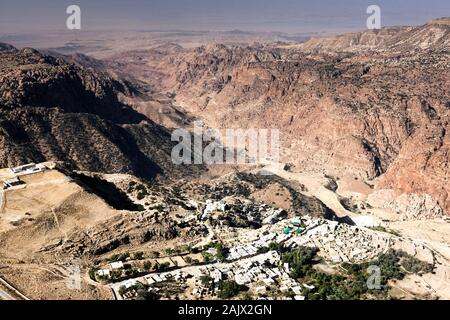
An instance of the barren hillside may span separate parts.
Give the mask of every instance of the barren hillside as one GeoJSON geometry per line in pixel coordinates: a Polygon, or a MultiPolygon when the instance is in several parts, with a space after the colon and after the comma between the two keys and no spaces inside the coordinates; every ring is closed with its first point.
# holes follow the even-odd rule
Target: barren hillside
{"type": "Polygon", "coordinates": [[[175,170],[170,161],[171,146],[170,133],[143,115],[136,112],[130,107],[120,102],[117,97],[120,87],[118,83],[104,75],[93,70],[67,63],[63,60],[44,55],[32,49],[17,50],[10,46],[2,45],[0,52],[0,167],[15,166],[30,162],[38,162],[50,160],[61,161],[72,168],[90,171],[116,173],[132,173],[140,177],[150,178],[169,169],[175,170]]]}
{"type": "Polygon", "coordinates": [[[156,89],[176,93],[175,103],[199,117],[205,119],[211,127],[232,127],[279,128],[282,132],[284,161],[292,162],[301,168],[341,176],[349,174],[363,179],[379,188],[391,188],[401,193],[431,194],[448,213],[450,209],[448,171],[449,156],[450,82],[449,28],[448,19],[439,19],[419,27],[395,28],[339,36],[332,38],[318,38],[297,46],[279,44],[242,46],[209,45],[194,49],[172,50],[161,47],[157,50],[140,50],[110,58],[108,67],[114,70],[119,68],[156,89]]]}

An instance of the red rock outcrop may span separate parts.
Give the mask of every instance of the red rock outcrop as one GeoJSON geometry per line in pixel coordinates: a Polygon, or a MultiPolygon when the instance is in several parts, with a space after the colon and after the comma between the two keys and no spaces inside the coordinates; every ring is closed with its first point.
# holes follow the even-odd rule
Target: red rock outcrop
{"type": "Polygon", "coordinates": [[[175,93],[177,102],[184,108],[203,119],[211,126],[226,128],[232,127],[277,128],[282,131],[284,160],[295,163],[308,169],[337,174],[349,173],[377,183],[379,188],[394,188],[400,192],[429,193],[450,213],[448,170],[449,154],[450,86],[449,19],[439,19],[420,27],[395,28],[358,34],[358,42],[353,45],[355,35],[345,35],[329,40],[325,39],[313,40],[305,44],[292,46],[275,44],[271,45],[235,46],[213,45],[162,54],[151,50],[135,52],[142,58],[129,61],[125,55],[114,57],[115,63],[130,64],[129,68],[138,69],[146,75],[140,78],[159,90],[175,93]],[[148,80],[148,72],[156,72],[158,81],[148,80]]]}

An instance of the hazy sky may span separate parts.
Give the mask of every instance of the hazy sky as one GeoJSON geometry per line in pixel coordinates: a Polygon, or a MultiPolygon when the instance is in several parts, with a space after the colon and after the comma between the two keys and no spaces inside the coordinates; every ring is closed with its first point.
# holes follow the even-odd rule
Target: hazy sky
{"type": "Polygon", "coordinates": [[[382,25],[414,25],[421,24],[432,18],[450,16],[450,0],[278,0],[83,0],[79,1],[61,0],[0,0],[0,34],[29,32],[47,30],[55,31],[65,29],[66,7],[71,4],[81,5],[82,13],[82,30],[113,29],[129,30],[138,29],[216,30],[281,31],[295,33],[310,32],[356,30],[364,29],[367,17],[366,8],[371,4],[378,4],[382,9],[382,25]]]}

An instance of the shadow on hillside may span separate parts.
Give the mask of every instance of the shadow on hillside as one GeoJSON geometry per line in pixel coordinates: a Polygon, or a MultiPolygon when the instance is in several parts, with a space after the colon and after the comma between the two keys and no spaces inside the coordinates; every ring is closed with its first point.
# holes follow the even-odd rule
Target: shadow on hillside
{"type": "Polygon", "coordinates": [[[70,177],[76,182],[88,191],[93,193],[105,200],[110,206],[117,210],[139,211],[143,211],[144,209],[142,205],[134,203],[123,191],[117,188],[114,184],[103,179],[97,176],[89,176],[79,173],[71,172],[70,177]]]}

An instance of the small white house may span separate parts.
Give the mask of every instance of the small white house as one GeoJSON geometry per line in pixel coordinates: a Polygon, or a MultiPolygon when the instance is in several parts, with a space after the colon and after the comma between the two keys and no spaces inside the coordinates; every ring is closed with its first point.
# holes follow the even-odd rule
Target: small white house
{"type": "Polygon", "coordinates": [[[124,265],[123,267],[123,262],[121,261],[116,261],[118,262],[114,262],[110,263],[110,267],[112,270],[116,270],[123,269],[124,265]]]}
{"type": "Polygon", "coordinates": [[[108,269],[102,269],[97,271],[98,276],[104,276],[109,277],[110,275],[110,270],[108,269]]]}
{"type": "Polygon", "coordinates": [[[12,187],[24,184],[18,177],[14,177],[16,178],[9,179],[4,181],[3,184],[3,188],[5,189],[12,188],[12,187]]]}

